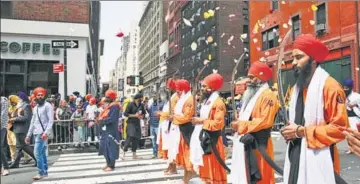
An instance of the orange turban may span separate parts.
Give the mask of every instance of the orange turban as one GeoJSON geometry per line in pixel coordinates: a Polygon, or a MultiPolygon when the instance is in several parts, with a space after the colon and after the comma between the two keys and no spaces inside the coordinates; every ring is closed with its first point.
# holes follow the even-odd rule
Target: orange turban
{"type": "Polygon", "coordinates": [[[42,88],[43,87],[39,87],[35,89],[33,93],[36,97],[39,93],[41,93],[45,96],[46,96],[46,92],[47,94],[46,89],[42,88]]]}
{"type": "Polygon", "coordinates": [[[184,79],[179,79],[181,80],[178,80],[175,82],[176,86],[176,90],[188,92],[191,88],[189,83],[188,81],[184,79]]]}
{"type": "Polygon", "coordinates": [[[95,105],[96,103],[96,99],[92,97],[89,101],[89,102],[91,105],[95,105]]]}
{"type": "Polygon", "coordinates": [[[105,97],[107,97],[113,100],[115,100],[117,96],[117,93],[113,90],[110,89],[105,92],[105,97]]]}
{"type": "Polygon", "coordinates": [[[87,94],[85,97],[85,98],[88,102],[92,97],[92,95],[91,94],[87,94]]]}
{"type": "Polygon", "coordinates": [[[210,88],[214,90],[218,90],[222,87],[223,83],[223,78],[220,74],[216,73],[212,73],[214,74],[211,74],[204,78],[203,83],[210,87],[210,88]]]}
{"type": "Polygon", "coordinates": [[[272,71],[270,67],[266,64],[261,62],[255,61],[257,62],[252,63],[248,71],[248,75],[250,74],[255,76],[261,80],[266,82],[272,78],[272,71]]]}
{"type": "Polygon", "coordinates": [[[166,86],[167,88],[172,90],[176,90],[176,86],[175,82],[176,82],[174,79],[170,78],[167,80],[167,85],[166,86]]]}
{"type": "Polygon", "coordinates": [[[328,48],[319,40],[314,37],[313,35],[309,34],[303,34],[298,36],[297,37],[293,44],[293,49],[298,49],[302,51],[314,59],[317,63],[324,61],[327,56],[328,56],[329,52],[328,48]]]}

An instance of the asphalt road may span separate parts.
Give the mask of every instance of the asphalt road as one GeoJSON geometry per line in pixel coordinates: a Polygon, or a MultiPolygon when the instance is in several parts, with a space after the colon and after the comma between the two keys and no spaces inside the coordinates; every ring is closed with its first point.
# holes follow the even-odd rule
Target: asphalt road
{"type": "MultiPolygon", "coordinates": [[[[341,160],[341,176],[350,184],[360,184],[360,158],[353,155],[349,155],[345,154],[346,149],[347,145],[345,141],[337,144],[340,154],[341,160]]],[[[11,170],[11,175],[5,177],[1,177],[1,184],[28,184],[32,183],[32,176],[37,175],[37,168],[29,166],[23,166],[20,168],[11,170]]],[[[274,136],[273,138],[275,149],[274,147],[275,153],[275,160],[279,166],[283,166],[284,162],[286,146],[285,142],[282,138],[274,136]]],[[[58,151],[54,151],[49,158],[50,169],[52,164],[58,160],[59,156],[58,151]]],[[[74,151],[67,150],[66,153],[74,153],[74,151]]],[[[121,165],[119,169],[121,171],[121,165]]],[[[52,174],[49,172],[49,176],[52,174]]]]}

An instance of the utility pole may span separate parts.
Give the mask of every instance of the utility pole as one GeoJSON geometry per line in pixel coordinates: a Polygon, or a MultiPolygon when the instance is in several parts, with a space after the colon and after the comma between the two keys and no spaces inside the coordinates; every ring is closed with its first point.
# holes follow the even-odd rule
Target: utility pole
{"type": "Polygon", "coordinates": [[[65,38],[64,43],[64,51],[63,55],[64,59],[63,57],[64,61],[64,92],[63,96],[64,94],[64,98],[67,102],[68,100],[67,85],[67,81],[68,83],[67,78],[67,41],[65,38]]]}

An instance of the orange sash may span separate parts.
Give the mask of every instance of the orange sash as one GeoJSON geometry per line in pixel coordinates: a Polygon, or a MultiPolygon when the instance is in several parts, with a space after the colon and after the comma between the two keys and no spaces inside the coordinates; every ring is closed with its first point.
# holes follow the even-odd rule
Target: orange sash
{"type": "Polygon", "coordinates": [[[106,107],[99,115],[99,120],[102,120],[109,117],[110,108],[115,105],[119,106],[120,109],[121,106],[119,102],[111,102],[113,103],[109,104],[110,105],[106,107]]]}

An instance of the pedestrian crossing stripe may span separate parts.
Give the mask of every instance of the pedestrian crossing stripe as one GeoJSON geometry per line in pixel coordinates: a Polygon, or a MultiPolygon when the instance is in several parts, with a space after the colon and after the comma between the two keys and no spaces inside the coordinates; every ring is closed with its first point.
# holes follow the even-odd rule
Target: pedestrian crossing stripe
{"type": "MultiPolygon", "coordinates": [[[[140,160],[131,160],[132,154],[129,152],[127,153],[124,161],[120,160],[120,159],[116,161],[116,167],[114,171],[110,172],[105,172],[101,169],[105,164],[105,160],[103,156],[100,156],[96,153],[85,153],[65,154],[61,155],[57,161],[51,166],[50,166],[48,171],[49,175],[42,180],[34,182],[34,184],[80,184],[85,183],[89,184],[96,183],[111,183],[134,184],[172,184],[182,183],[183,171],[182,169],[178,169],[178,174],[174,175],[165,175],[163,171],[168,167],[167,161],[160,159],[152,159],[152,149],[148,149],[144,150],[138,150],[137,155],[143,158],[140,160]]],[[[192,179],[189,183],[193,184],[202,184],[201,179],[197,177],[192,179]]],[[[225,163],[229,166],[231,161],[229,158],[225,163]]],[[[282,180],[280,176],[276,175],[277,180],[282,180]]],[[[228,174],[228,180],[230,178],[228,174]]]]}

